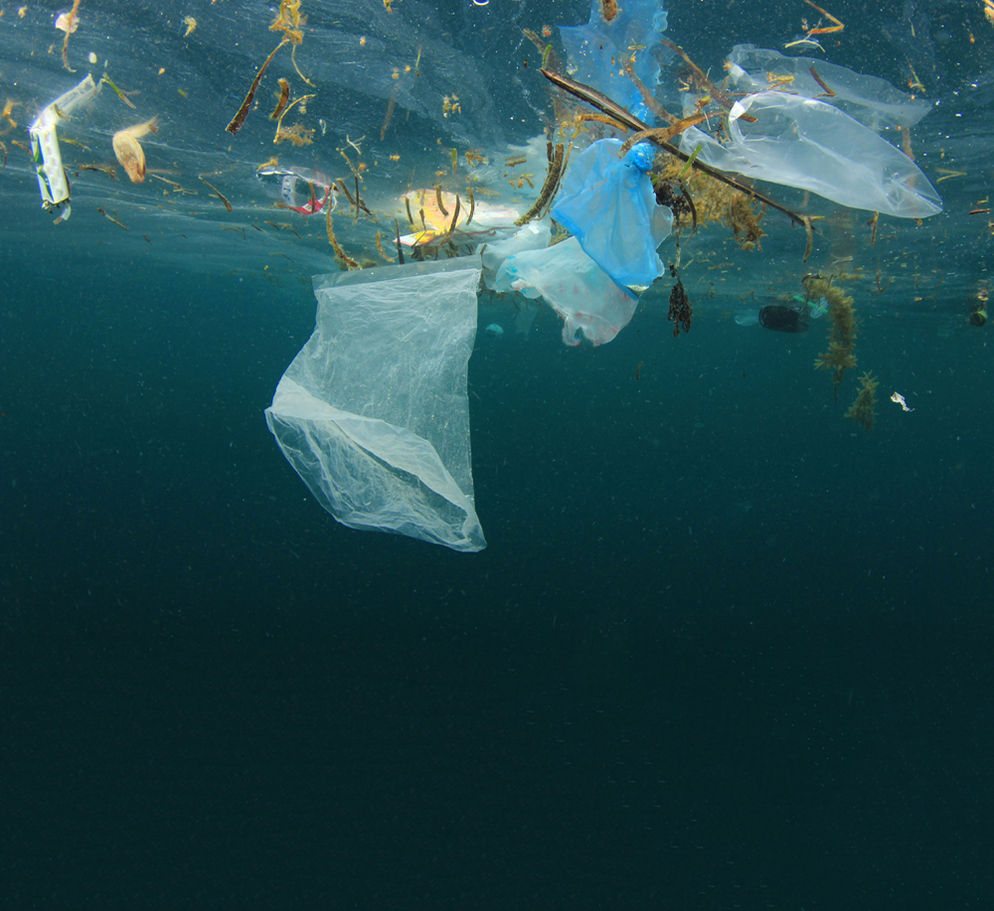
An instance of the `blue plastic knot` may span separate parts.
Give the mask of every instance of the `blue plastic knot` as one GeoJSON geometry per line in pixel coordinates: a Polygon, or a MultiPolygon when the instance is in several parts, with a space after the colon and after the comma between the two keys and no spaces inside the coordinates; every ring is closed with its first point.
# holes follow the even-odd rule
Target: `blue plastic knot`
{"type": "Polygon", "coordinates": [[[647,142],[636,144],[625,156],[623,162],[626,166],[634,168],[643,173],[650,171],[653,165],[655,154],[654,146],[647,142]]]}

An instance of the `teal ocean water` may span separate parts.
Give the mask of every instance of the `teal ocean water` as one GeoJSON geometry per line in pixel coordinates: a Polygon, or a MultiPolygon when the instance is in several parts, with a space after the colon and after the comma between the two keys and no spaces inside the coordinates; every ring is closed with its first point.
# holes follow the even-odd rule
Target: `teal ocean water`
{"type": "MultiPolygon", "coordinates": [[[[344,138],[366,135],[367,199],[392,235],[391,199],[445,167],[449,147],[478,148],[495,161],[540,130],[548,95],[521,29],[587,21],[587,3],[383,4],[303,3],[309,27],[295,60],[317,87],[306,88],[281,56],[264,82],[265,97],[236,138],[223,129],[274,40],[265,4],[205,3],[193,10],[83,2],[63,70],[55,5],[4,8],[0,71],[14,106],[0,183],[0,753],[3,757],[0,904],[14,908],[208,907],[690,909],[989,908],[994,898],[991,858],[992,424],[992,329],[968,321],[986,291],[993,244],[987,208],[994,29],[979,2],[826,6],[846,27],[822,38],[826,59],[907,88],[913,72],[936,107],[911,132],[916,161],[943,197],[944,212],[919,223],[882,216],[871,246],[870,215],[764,183],[763,192],[821,216],[808,263],[803,231],[767,211],[761,250],[740,251],[720,224],[685,237],[680,270],[695,311],[690,332],[675,338],[667,317],[668,276],[644,296],[631,322],[609,345],[564,347],[559,316],[520,298],[482,295],[478,333],[468,378],[475,503],[489,546],[469,555],[403,537],[345,529],[322,511],[284,459],[262,418],[277,382],[314,327],[313,275],[335,270],[321,219],[275,209],[253,171],[274,151],[268,106],[278,76],[318,95],[304,121],[317,131],[299,166],[341,168],[344,138]],[[41,210],[24,129],[42,106],[82,78],[92,48],[122,91],[141,88],[131,112],[105,86],[93,112],[59,133],[90,148],[61,144],[72,182],[72,217],[61,225],[41,210]],[[794,335],[736,323],[736,312],[790,299],[808,271],[834,275],[856,303],[858,363],[838,388],[812,364],[827,345],[827,318],[794,335]],[[151,170],[198,195],[153,179],[137,185],[78,165],[113,162],[110,133],[159,113],[159,132],[143,139],[151,170]],[[864,369],[879,378],[876,424],[868,433],[845,417],[864,369]],[[359,34],[358,17],[386,65],[377,77],[331,53],[359,34]],[[380,141],[386,103],[421,45],[431,92],[412,82],[380,141]],[[465,118],[428,106],[455,86],[465,118]],[[231,213],[196,179],[200,173],[233,204],[231,213]]],[[[719,76],[722,54],[740,40],[780,48],[817,24],[813,8],[681,2],[670,9],[668,35],[719,76]]],[[[375,259],[374,226],[335,212],[341,245],[375,259]]]]}

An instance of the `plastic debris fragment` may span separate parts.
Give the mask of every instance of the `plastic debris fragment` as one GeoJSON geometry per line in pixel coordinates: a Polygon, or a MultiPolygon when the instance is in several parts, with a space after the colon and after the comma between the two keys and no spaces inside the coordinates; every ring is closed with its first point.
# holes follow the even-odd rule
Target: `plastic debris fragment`
{"type": "Polygon", "coordinates": [[[525,251],[509,257],[498,270],[495,285],[497,292],[517,291],[529,298],[542,297],[564,320],[562,336],[564,344],[571,346],[579,345],[582,337],[597,345],[610,342],[631,319],[637,305],[637,296],[624,290],[584,252],[577,238],[572,238],[544,249],[525,251]]]}
{"type": "Polygon", "coordinates": [[[35,168],[43,208],[47,211],[59,211],[58,221],[67,220],[70,214],[70,190],[62,161],[56,128],[60,120],[68,120],[74,110],[95,98],[99,92],[101,83],[95,82],[89,74],[74,87],[43,108],[29,128],[32,158],[35,168]]]}

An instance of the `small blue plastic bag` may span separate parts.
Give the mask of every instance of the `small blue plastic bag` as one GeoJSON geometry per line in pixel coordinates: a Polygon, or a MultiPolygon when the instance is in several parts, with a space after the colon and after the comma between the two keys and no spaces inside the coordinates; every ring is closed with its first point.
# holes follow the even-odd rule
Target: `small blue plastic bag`
{"type": "Polygon", "coordinates": [[[652,164],[652,146],[636,145],[623,159],[618,157],[622,143],[619,139],[603,139],[592,144],[571,162],[551,215],[577,238],[584,251],[620,286],[642,288],[649,286],[665,269],[655,250],[672,230],[673,215],[669,208],[657,204],[651,180],[647,172],[652,164]]]}

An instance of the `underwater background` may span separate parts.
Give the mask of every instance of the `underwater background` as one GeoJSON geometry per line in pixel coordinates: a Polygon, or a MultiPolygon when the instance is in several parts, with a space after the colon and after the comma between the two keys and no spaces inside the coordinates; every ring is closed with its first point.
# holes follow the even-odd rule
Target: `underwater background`
{"type": "MultiPolygon", "coordinates": [[[[317,219],[280,230],[252,172],[272,151],[267,110],[254,111],[238,138],[223,132],[257,66],[275,44],[265,3],[117,6],[83,1],[64,72],[53,4],[2,8],[0,74],[14,106],[0,183],[0,747],[3,762],[0,903],[9,908],[224,907],[431,908],[989,908],[994,901],[992,794],[992,330],[968,320],[985,291],[993,244],[988,205],[994,34],[981,1],[826,5],[846,29],[823,40],[830,60],[907,88],[911,70],[938,107],[913,129],[916,159],[944,198],[945,212],[921,223],[882,218],[872,245],[868,214],[828,205],[808,264],[803,233],[767,212],[762,250],[740,251],[718,225],[685,239],[681,272],[695,310],[691,332],[673,337],[666,279],[643,298],[632,322],[607,346],[564,347],[557,315],[520,300],[481,295],[478,335],[468,374],[475,502],[489,546],[472,556],[398,536],[347,530],[321,510],[277,449],[261,412],[315,323],[311,276],[337,268],[317,219]],[[128,119],[164,118],[145,153],[189,186],[211,163],[234,213],[207,194],[166,199],[167,185],[132,186],[86,170],[73,178],[73,216],[61,225],[41,210],[29,157],[12,144],[40,106],[79,80],[92,45],[121,89],[145,86],[144,112],[127,112],[105,87],[84,138],[91,147],[128,119]],[[735,312],[800,293],[805,272],[836,269],[856,302],[859,364],[838,389],[812,362],[825,349],[826,325],[792,336],[736,324],[735,312]],[[880,378],[876,422],[868,433],[844,416],[864,369],[880,378]],[[186,14],[196,15],[200,50],[182,44],[186,14]],[[914,411],[887,401],[898,390],[914,411]]],[[[319,50],[318,31],[339,35],[342,16],[364,17],[387,49],[417,33],[452,70],[424,78],[466,86],[459,127],[411,94],[409,128],[392,145],[432,174],[438,142],[497,150],[541,132],[546,93],[522,29],[587,21],[588,3],[526,3],[304,3],[311,27],[295,58],[339,108],[322,156],[335,159],[338,132],[378,137],[387,96],[354,67],[355,98],[319,50]]],[[[673,1],[667,36],[714,68],[735,41],[782,48],[819,17],[809,6],[673,1]]],[[[367,197],[387,199],[408,189],[409,171],[390,171],[383,151],[367,197]]],[[[356,250],[372,241],[341,219],[340,241],[356,250]]],[[[775,198],[799,204],[803,194],[763,185],[775,198]]],[[[294,72],[288,56],[267,80],[294,72]]]]}

